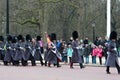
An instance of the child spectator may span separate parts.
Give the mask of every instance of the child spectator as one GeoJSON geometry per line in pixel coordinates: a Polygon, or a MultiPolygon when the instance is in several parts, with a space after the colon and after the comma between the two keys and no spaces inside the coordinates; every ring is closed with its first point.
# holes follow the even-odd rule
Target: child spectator
{"type": "Polygon", "coordinates": [[[67,61],[67,45],[65,43],[63,51],[63,63],[64,61],[66,65],[67,61]]]}
{"type": "Polygon", "coordinates": [[[69,59],[69,65],[71,63],[72,53],[73,55],[73,50],[71,44],[69,44],[68,47],[67,51],[67,55],[69,59]]]}

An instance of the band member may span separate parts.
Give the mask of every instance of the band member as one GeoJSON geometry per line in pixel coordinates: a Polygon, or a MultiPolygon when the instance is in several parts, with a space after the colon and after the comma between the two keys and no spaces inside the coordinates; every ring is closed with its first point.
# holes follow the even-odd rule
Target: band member
{"type": "Polygon", "coordinates": [[[28,62],[26,62],[30,59],[33,67],[34,65],[35,67],[35,60],[32,54],[32,39],[30,35],[28,33],[26,36],[25,49],[25,56],[24,54],[25,58],[25,64],[28,65],[28,62]]]}
{"type": "Polygon", "coordinates": [[[14,66],[17,65],[15,62],[16,48],[17,38],[18,37],[14,36],[12,38],[11,51],[12,63],[14,66]]]}
{"type": "Polygon", "coordinates": [[[40,38],[42,37],[38,36],[37,37],[36,43],[34,47],[35,47],[34,50],[34,56],[35,60],[40,60],[41,64],[42,67],[44,65],[43,60],[41,53],[40,42],[38,42],[42,39],[40,38]]]}
{"type": "Polygon", "coordinates": [[[6,50],[4,60],[4,65],[8,65],[8,62],[9,64],[12,60],[12,50],[11,46],[12,42],[12,36],[8,35],[7,37],[6,50]]]}
{"type": "Polygon", "coordinates": [[[110,41],[108,45],[108,55],[106,63],[106,70],[107,74],[110,74],[110,67],[114,67],[115,66],[118,72],[119,75],[120,73],[120,69],[118,59],[116,46],[117,34],[115,31],[112,31],[110,35],[110,41]]]}
{"type": "Polygon", "coordinates": [[[0,36],[0,60],[4,60],[4,51],[5,53],[4,48],[4,37],[2,36],[0,36]]]}
{"type": "Polygon", "coordinates": [[[49,43],[45,44],[45,49],[44,54],[45,66],[47,66],[48,53],[49,51],[48,44],[49,43]]]}
{"type": "Polygon", "coordinates": [[[79,46],[78,33],[77,31],[74,31],[72,34],[74,40],[73,40],[72,44],[73,52],[71,61],[70,66],[70,68],[73,68],[73,63],[79,63],[81,69],[84,68],[84,67],[82,63],[83,63],[81,56],[80,49],[79,51],[80,47],[79,46]]]}
{"type": "Polygon", "coordinates": [[[49,43],[48,46],[49,50],[48,55],[48,60],[47,58],[48,64],[48,66],[49,68],[52,63],[54,66],[57,65],[57,67],[61,67],[59,64],[60,59],[61,61],[60,57],[61,57],[59,52],[58,51],[56,47],[56,34],[54,33],[52,33],[50,37],[51,41],[50,45],[49,43]]]}
{"type": "Polygon", "coordinates": [[[19,61],[21,60],[23,66],[26,66],[25,61],[25,57],[24,56],[25,52],[25,48],[23,47],[25,47],[24,43],[24,39],[22,35],[18,35],[17,37],[18,41],[16,45],[16,49],[15,62],[16,66],[19,66],[19,61]]]}

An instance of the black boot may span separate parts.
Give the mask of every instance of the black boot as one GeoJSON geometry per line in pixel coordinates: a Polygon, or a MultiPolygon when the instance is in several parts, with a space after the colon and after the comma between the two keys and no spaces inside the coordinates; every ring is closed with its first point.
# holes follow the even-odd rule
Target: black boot
{"type": "Polygon", "coordinates": [[[120,71],[117,73],[120,74],[120,71]]]}
{"type": "Polygon", "coordinates": [[[47,66],[47,61],[45,61],[45,66],[47,66]]]}
{"type": "Polygon", "coordinates": [[[8,66],[8,62],[6,61],[4,61],[4,65],[7,66],[8,66]]]}
{"type": "Polygon", "coordinates": [[[32,66],[36,66],[36,63],[34,59],[31,60],[32,66]]]}
{"type": "Polygon", "coordinates": [[[73,64],[74,63],[70,62],[70,68],[73,69],[73,64]]]}
{"type": "Polygon", "coordinates": [[[109,72],[109,68],[111,67],[107,66],[106,73],[108,74],[112,74],[109,72]]]}
{"type": "Polygon", "coordinates": [[[81,69],[86,67],[82,65],[84,64],[80,63],[80,67],[81,69]]]}
{"type": "Polygon", "coordinates": [[[19,66],[20,65],[19,61],[16,61],[16,66],[19,66]]]}
{"type": "Polygon", "coordinates": [[[119,75],[120,73],[120,68],[119,66],[118,73],[119,75]]]}
{"type": "Polygon", "coordinates": [[[57,63],[57,67],[61,67],[58,61],[57,63]]]}
{"type": "Polygon", "coordinates": [[[42,67],[44,64],[42,60],[41,65],[42,67]]]}
{"type": "Polygon", "coordinates": [[[48,63],[48,67],[52,67],[50,65],[52,64],[48,63]]]}
{"type": "Polygon", "coordinates": [[[119,75],[120,73],[120,67],[116,61],[115,60],[115,65],[117,69],[118,73],[119,75]]]}

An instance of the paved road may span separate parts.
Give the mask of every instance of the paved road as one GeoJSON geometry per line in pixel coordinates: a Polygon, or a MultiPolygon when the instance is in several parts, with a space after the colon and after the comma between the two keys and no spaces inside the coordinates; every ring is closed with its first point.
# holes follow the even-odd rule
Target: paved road
{"type": "Polygon", "coordinates": [[[19,66],[20,67],[10,66],[6,66],[0,65],[0,80],[120,80],[120,75],[118,75],[116,70],[115,68],[111,68],[111,73],[113,74],[107,75],[105,71],[105,67],[98,67],[90,66],[86,66],[86,68],[82,69],[79,68],[79,66],[74,65],[74,69],[70,69],[68,65],[61,65],[63,66],[59,68],[55,67],[52,66],[51,68],[43,66],[40,66],[38,63],[38,65],[34,67],[30,66],[25,67],[19,66]]]}

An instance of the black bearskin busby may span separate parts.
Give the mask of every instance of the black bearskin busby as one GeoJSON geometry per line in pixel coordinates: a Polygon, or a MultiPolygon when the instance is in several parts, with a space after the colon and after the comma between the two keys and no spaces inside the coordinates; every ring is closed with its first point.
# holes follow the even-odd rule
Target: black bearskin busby
{"type": "Polygon", "coordinates": [[[19,41],[21,40],[23,43],[24,39],[22,35],[18,35],[17,38],[18,42],[19,41]]]}
{"type": "Polygon", "coordinates": [[[12,36],[10,35],[7,36],[7,41],[10,42],[8,41],[12,41],[12,36]]]}
{"type": "Polygon", "coordinates": [[[14,36],[12,38],[12,43],[16,43],[17,42],[17,38],[18,37],[14,36]]]}
{"type": "Polygon", "coordinates": [[[28,33],[26,36],[26,41],[32,41],[32,39],[30,35],[28,33]]]}
{"type": "Polygon", "coordinates": [[[40,41],[41,40],[41,36],[37,36],[37,41],[40,41]]]}
{"type": "Polygon", "coordinates": [[[56,34],[55,33],[51,33],[50,37],[51,41],[56,40],[56,34]]]}
{"type": "Polygon", "coordinates": [[[2,41],[4,41],[4,37],[2,36],[0,36],[0,41],[4,42],[2,41]]]}
{"type": "Polygon", "coordinates": [[[78,37],[78,32],[76,31],[75,30],[72,34],[73,39],[76,40],[78,37]]]}
{"type": "Polygon", "coordinates": [[[110,34],[110,40],[115,39],[117,39],[117,32],[116,31],[112,31],[110,34]]]}

